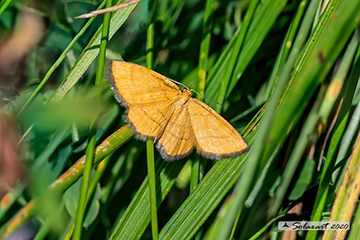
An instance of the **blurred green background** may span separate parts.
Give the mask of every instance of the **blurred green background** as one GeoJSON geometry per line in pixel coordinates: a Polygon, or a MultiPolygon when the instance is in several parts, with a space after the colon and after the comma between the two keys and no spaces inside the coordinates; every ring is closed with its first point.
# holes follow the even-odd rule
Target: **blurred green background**
{"type": "Polygon", "coordinates": [[[158,223],[159,239],[328,239],[336,236],[340,239],[358,239],[360,212],[357,206],[359,193],[360,171],[359,121],[360,117],[359,50],[358,24],[360,17],[360,0],[262,0],[217,1],[211,0],[145,0],[107,15],[111,21],[100,15],[92,19],[73,19],[77,16],[104,6],[106,1],[36,1],[2,0],[0,4],[0,88],[1,100],[0,121],[0,231],[3,237],[33,239],[158,239],[149,221],[158,223]],[[149,51],[153,54],[153,70],[200,92],[220,105],[204,100],[241,132],[250,146],[250,151],[240,157],[215,161],[203,159],[195,153],[184,159],[174,162],[165,162],[155,149],[156,185],[146,178],[154,173],[147,169],[145,143],[132,138],[133,134],[125,125],[122,116],[126,110],[116,102],[107,79],[107,69],[111,60],[122,60],[148,66],[149,51]],[[292,232],[278,231],[278,220],[301,221],[329,221],[352,220],[351,230],[347,232],[302,231],[292,232]],[[150,215],[150,189],[156,189],[157,219],[150,215]],[[84,155],[91,159],[94,152],[94,165],[87,169],[84,155]],[[88,190],[82,188],[82,179],[90,178],[88,190]],[[103,32],[104,25],[111,33],[103,32]]]}

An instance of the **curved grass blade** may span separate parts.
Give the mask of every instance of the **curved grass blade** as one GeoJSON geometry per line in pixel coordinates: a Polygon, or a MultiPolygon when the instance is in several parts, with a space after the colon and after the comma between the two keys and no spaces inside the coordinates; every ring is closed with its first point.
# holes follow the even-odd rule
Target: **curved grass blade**
{"type": "Polygon", "coordinates": [[[265,158],[269,158],[272,154],[277,145],[282,143],[286,137],[284,130],[293,125],[298,120],[315,90],[328,73],[352,33],[359,22],[360,11],[360,1],[357,1],[355,5],[352,3],[354,7],[353,11],[348,12],[348,5],[350,0],[344,1],[333,1],[328,3],[332,5],[326,9],[330,12],[324,11],[322,18],[325,21],[320,21],[318,25],[318,31],[313,34],[305,47],[302,55],[294,69],[290,80],[293,84],[284,97],[283,101],[279,108],[274,121],[282,128],[273,128],[268,139],[278,139],[281,141],[270,141],[264,155],[265,158]],[[323,59],[319,59],[319,54],[323,55],[323,59]],[[329,42],[329,38],[334,40],[329,42]],[[335,19],[333,16],[337,16],[335,19]]]}
{"type": "MultiPolygon", "coordinates": [[[[146,178],[139,189],[137,193],[128,207],[115,229],[110,238],[111,239],[140,239],[143,233],[146,229],[150,221],[150,198],[149,185],[148,178],[146,178]]],[[[157,169],[156,173],[157,191],[157,206],[160,206],[161,202],[164,200],[171,188],[175,182],[177,176],[185,164],[185,161],[168,162],[162,161],[161,165],[157,169]]]]}
{"type": "MultiPolygon", "coordinates": [[[[160,238],[188,239],[192,236],[211,213],[217,205],[221,199],[231,187],[240,175],[241,167],[243,164],[242,158],[236,158],[230,161],[218,161],[199,185],[165,226],[160,234],[160,238]],[[226,162],[227,166],[220,164],[226,162]],[[213,182],[217,181],[218,185],[213,182]],[[219,179],[214,180],[214,177],[219,179]]],[[[302,61],[297,64],[307,64],[307,68],[301,70],[306,73],[304,76],[298,75],[295,82],[303,83],[299,87],[289,91],[291,97],[286,98],[289,104],[293,102],[295,98],[299,97],[299,90],[303,97],[301,101],[309,100],[312,97],[303,89],[308,89],[309,85],[315,90],[321,80],[319,79],[314,80],[313,72],[308,70],[313,68],[314,61],[316,64],[316,73],[320,67],[322,75],[329,71],[330,67],[323,69],[323,64],[319,64],[317,52],[312,48],[310,56],[306,54],[304,57],[307,61],[302,61]],[[310,75],[311,79],[305,79],[310,75]]],[[[149,219],[149,215],[142,215],[140,218],[140,210],[135,210],[135,208],[139,208],[146,202],[142,200],[145,196],[141,195],[137,195],[127,211],[126,218],[122,220],[113,235],[112,239],[122,239],[122,236],[139,238],[147,225],[142,222],[138,227],[134,228],[143,217],[149,219]],[[130,232],[130,228],[139,235],[124,235],[125,232],[130,232]]],[[[283,136],[283,129],[289,129],[297,119],[298,116],[292,113],[292,115],[287,114],[286,122],[283,121],[283,128],[281,128],[281,133],[276,131],[272,133],[277,138],[272,138],[271,145],[267,156],[270,156],[277,147],[279,142],[281,143],[286,136],[283,136]]],[[[351,32],[354,28],[350,29],[337,35],[333,32],[330,34],[337,38],[341,38],[340,45],[334,46],[335,42],[324,45],[325,37],[319,41],[315,41],[318,48],[326,45],[326,51],[337,49],[331,53],[337,56],[341,50],[351,32]]],[[[339,29],[348,23],[343,23],[351,18],[354,21],[350,24],[353,28],[356,24],[356,18],[349,17],[344,15],[343,19],[335,23],[340,25],[339,29]]],[[[283,117],[285,108],[282,108],[282,112],[277,114],[277,118],[283,117]]],[[[334,62],[336,56],[329,58],[329,62],[334,62]]],[[[296,105],[301,103],[299,99],[295,99],[296,105]]],[[[334,26],[328,26],[327,30],[334,26]]],[[[297,110],[299,108],[291,108],[297,110]]],[[[301,114],[302,110],[297,114],[301,114]]],[[[340,43],[337,40],[336,44],[340,43]]],[[[325,66],[331,65],[330,63],[325,66]]]]}
{"type": "MultiPolygon", "coordinates": [[[[326,204],[326,200],[328,195],[329,186],[331,179],[331,175],[333,171],[333,167],[335,164],[335,155],[336,149],[344,130],[347,117],[345,121],[338,117],[337,120],[337,126],[333,129],[335,129],[329,145],[328,153],[326,157],[326,161],[323,169],[319,184],[319,187],[315,201],[314,208],[312,214],[311,221],[320,221],[324,209],[326,204]],[[341,124],[342,121],[345,124],[341,124]]],[[[338,72],[331,87],[335,92],[339,91],[338,84],[342,84],[342,78],[345,78],[350,64],[355,53],[355,51],[358,46],[359,39],[357,34],[355,34],[349,44],[347,51],[346,51],[338,72]]],[[[356,72],[357,67],[353,67],[353,71],[350,76],[348,83],[347,89],[349,90],[349,83],[350,85],[355,79],[357,83],[357,77],[355,78],[352,76],[359,76],[356,72]]],[[[316,238],[317,232],[313,231],[308,231],[306,238],[308,240],[316,238]]],[[[342,104],[341,111],[348,108],[346,104],[342,104]]],[[[334,101],[332,94],[325,97],[333,101],[334,101]]],[[[351,95],[351,93],[347,91],[344,92],[348,92],[344,96],[351,95]]],[[[349,103],[351,101],[346,101],[349,103]]]]}
{"type": "MultiPolygon", "coordinates": [[[[350,67],[358,43],[355,37],[353,39],[352,44],[346,53],[340,66],[338,72],[334,77],[328,88],[323,101],[319,110],[317,104],[315,104],[309,115],[298,139],[297,138],[297,143],[289,159],[283,175],[283,180],[277,190],[275,201],[272,207],[272,211],[275,213],[280,206],[286,193],[299,163],[307,145],[311,142],[315,143],[320,136],[318,130],[322,126],[326,126],[328,122],[330,114],[339,95],[346,78],[346,74],[350,67]]],[[[320,91],[318,98],[318,102],[322,97],[322,93],[320,91]]]]}
{"type": "MultiPolygon", "coordinates": [[[[352,217],[357,201],[359,197],[360,189],[359,187],[360,183],[360,131],[357,137],[356,143],[354,147],[350,161],[347,167],[347,171],[346,172],[339,190],[332,208],[331,215],[329,221],[350,221],[352,217]]],[[[328,230],[324,232],[323,240],[338,239],[345,239],[346,234],[348,230],[328,230]]],[[[360,109],[360,104],[358,106],[360,109]]]]}
{"type": "MultiPolygon", "coordinates": [[[[266,140],[267,142],[263,158],[268,159],[273,155],[277,148],[282,145],[287,135],[283,133],[285,128],[288,132],[299,118],[316,88],[328,73],[335,60],[342,50],[350,35],[354,30],[359,20],[359,10],[360,4],[357,4],[351,13],[345,14],[348,5],[350,0],[335,3],[333,8],[329,8],[326,17],[319,24],[318,34],[311,38],[300,60],[294,70],[296,74],[292,75],[293,84],[283,99],[283,101],[275,115],[274,122],[282,128],[272,128],[269,136],[266,140]],[[319,61],[318,54],[321,51],[326,56],[324,62],[319,61]],[[328,41],[329,35],[338,41],[328,41]],[[334,31],[334,29],[341,29],[342,31],[334,31]],[[330,17],[337,15],[336,19],[330,17]]],[[[196,201],[190,196],[165,226],[160,234],[161,238],[187,239],[191,237],[208,215],[214,209],[203,207],[214,198],[219,199],[220,195],[214,195],[207,197],[200,193],[196,189],[193,195],[198,195],[196,201]],[[193,208],[189,208],[190,204],[194,204],[193,208]],[[185,212],[189,215],[184,216],[185,212]],[[197,218],[201,218],[200,222],[197,218]]],[[[216,163],[209,173],[210,173],[218,167],[216,163]]],[[[222,181],[226,172],[218,178],[222,181]]],[[[232,163],[238,163],[236,158],[232,163]]],[[[216,186],[217,189],[223,189],[219,186],[216,186]]],[[[207,182],[207,185],[215,184],[207,182]]],[[[206,176],[203,181],[206,182],[206,176]]]]}
{"type": "MultiPolygon", "coordinates": [[[[31,95],[24,104],[20,110],[19,109],[18,115],[31,103],[52,75],[52,74],[59,66],[65,58],[69,51],[70,51],[77,41],[85,32],[90,26],[94,19],[90,19],[68,45],[66,48],[55,62],[47,72],[44,77],[31,95]]],[[[105,1],[97,8],[100,9],[104,6],[106,1],[105,1]]]]}
{"type": "MultiPolygon", "coordinates": [[[[132,130],[126,125],[121,128],[115,132],[106,139],[96,148],[94,162],[94,166],[104,159],[107,156],[112,153],[128,141],[133,135],[132,130]]],[[[48,187],[48,191],[62,192],[66,190],[70,186],[81,177],[84,169],[85,155],[82,158],[48,187]]],[[[5,238],[13,233],[13,231],[17,228],[33,215],[35,212],[36,203],[37,199],[33,199],[17,213],[17,214],[7,225],[2,235],[3,238],[5,238]]]]}
{"type": "Polygon", "coordinates": [[[190,239],[210,215],[225,195],[230,189],[241,174],[243,170],[244,163],[247,159],[248,155],[232,159],[226,159],[218,161],[199,184],[192,194],[189,196],[160,232],[160,239],[190,239]]]}
{"type": "Polygon", "coordinates": [[[253,15],[259,2],[258,0],[254,0],[256,1],[251,1],[251,3],[247,11],[245,16],[235,43],[227,65],[228,65],[225,74],[221,83],[217,100],[217,101],[221,104],[215,107],[216,112],[220,112],[222,104],[226,98],[230,81],[232,78],[236,64],[240,58],[239,59],[239,54],[241,51],[241,49],[245,40],[246,34],[247,32],[252,19],[253,19],[253,15]]]}
{"type": "MultiPolygon", "coordinates": [[[[73,87],[95,59],[99,53],[99,46],[101,41],[102,29],[102,25],[94,35],[90,41],[77,60],[74,66],[66,78],[58,88],[53,96],[53,100],[58,100],[64,97],[67,92],[73,87]]],[[[119,10],[115,14],[112,18],[110,24],[109,41],[115,33],[123,24],[129,16],[133,9],[136,7],[137,3],[124,8],[119,10]]]]}
{"type": "MultiPolygon", "coordinates": [[[[262,43],[268,32],[275,21],[283,9],[287,1],[281,0],[274,1],[263,1],[258,7],[252,19],[248,30],[244,40],[242,50],[238,56],[238,60],[233,73],[232,78],[227,89],[226,95],[226,99],[241,77],[242,74],[250,62],[256,52],[262,43]]],[[[210,99],[217,99],[219,94],[220,85],[222,84],[222,80],[228,65],[231,55],[234,54],[233,50],[236,40],[240,35],[240,31],[238,31],[226,48],[214,67],[209,76],[206,92],[206,96],[210,99]]]]}
{"type": "Polygon", "coordinates": [[[3,1],[2,2],[0,8],[0,17],[2,14],[6,9],[12,1],[13,0],[5,0],[3,1]]]}

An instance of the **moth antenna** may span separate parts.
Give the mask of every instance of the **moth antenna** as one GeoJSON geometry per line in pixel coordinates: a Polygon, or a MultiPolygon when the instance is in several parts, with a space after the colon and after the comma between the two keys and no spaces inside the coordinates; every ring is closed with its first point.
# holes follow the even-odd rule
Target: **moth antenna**
{"type": "Polygon", "coordinates": [[[185,85],[180,82],[176,81],[172,79],[168,78],[169,80],[173,82],[186,88],[187,89],[191,89],[189,88],[185,85]]]}
{"type": "Polygon", "coordinates": [[[211,102],[216,104],[221,105],[221,104],[206,97],[196,91],[192,89],[190,90],[194,92],[203,98],[211,102]]]}
{"type": "Polygon", "coordinates": [[[201,94],[194,90],[179,82],[169,78],[168,79],[175,83],[184,87],[187,89],[189,89],[193,92],[194,92],[203,98],[211,102],[216,104],[221,105],[221,104],[208,98],[207,98],[201,94]]]}

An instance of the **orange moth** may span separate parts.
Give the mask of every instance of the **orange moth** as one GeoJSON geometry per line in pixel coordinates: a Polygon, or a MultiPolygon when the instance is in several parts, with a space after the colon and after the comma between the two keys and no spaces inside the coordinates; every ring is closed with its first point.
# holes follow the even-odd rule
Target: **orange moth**
{"type": "Polygon", "coordinates": [[[191,97],[192,90],[188,88],[182,90],[171,80],[145,67],[135,64],[122,61],[112,61],[109,68],[109,79],[112,89],[115,93],[116,98],[127,110],[124,117],[126,122],[133,130],[137,138],[143,140],[151,138],[156,142],[156,146],[164,159],[169,161],[181,159],[188,155],[196,148],[197,152],[206,158],[218,160],[222,158],[239,156],[246,151],[249,147],[238,132],[223,118],[211,108],[204,103],[196,99],[191,97]]]}

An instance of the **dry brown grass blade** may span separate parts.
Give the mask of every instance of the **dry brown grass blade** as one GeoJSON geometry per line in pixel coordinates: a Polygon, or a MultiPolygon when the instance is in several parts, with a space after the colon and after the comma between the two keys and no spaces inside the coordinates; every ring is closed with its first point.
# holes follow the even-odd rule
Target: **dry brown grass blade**
{"type": "Polygon", "coordinates": [[[325,139],[322,147],[320,156],[318,164],[317,170],[320,171],[322,159],[324,154],[325,148],[327,144],[327,142],[334,127],[340,111],[343,101],[343,99],[342,99],[339,104],[330,126],[328,131],[325,137],[325,139]]]}
{"type": "MultiPolygon", "coordinates": [[[[352,155],[345,174],[334,203],[329,221],[343,221],[350,222],[360,193],[360,136],[360,132],[356,141],[355,146],[353,150],[352,155]]],[[[349,231],[345,230],[327,230],[324,234],[322,240],[338,239],[345,239],[346,233],[349,231]]]]}
{"type": "Polygon", "coordinates": [[[81,19],[94,17],[96,16],[110,12],[113,12],[126,7],[128,6],[139,2],[143,0],[129,0],[129,1],[113,6],[112,7],[99,10],[96,11],[92,11],[88,13],[80,15],[74,18],[77,19],[81,19]]]}

